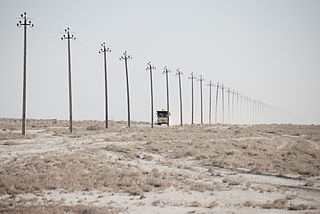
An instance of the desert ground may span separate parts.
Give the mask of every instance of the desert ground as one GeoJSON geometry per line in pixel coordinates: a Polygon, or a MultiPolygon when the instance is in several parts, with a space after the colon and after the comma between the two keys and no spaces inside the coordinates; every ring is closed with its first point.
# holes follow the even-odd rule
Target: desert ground
{"type": "Polygon", "coordinates": [[[2,118],[0,122],[0,213],[128,213],[309,213],[320,213],[320,125],[292,125],[288,124],[258,125],[231,125],[226,124],[171,126],[156,126],[152,129],[148,123],[134,121],[129,129],[126,122],[110,122],[108,130],[104,128],[104,121],[74,121],[74,132],[70,134],[68,128],[68,121],[52,120],[27,120],[27,136],[21,136],[21,120],[2,118]]]}

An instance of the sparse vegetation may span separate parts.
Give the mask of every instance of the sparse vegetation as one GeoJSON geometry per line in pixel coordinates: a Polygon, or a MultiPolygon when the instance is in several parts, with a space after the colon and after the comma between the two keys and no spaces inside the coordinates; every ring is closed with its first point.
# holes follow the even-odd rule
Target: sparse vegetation
{"type": "MultiPolygon", "coordinates": [[[[0,182],[0,208],[8,213],[38,213],[62,213],[67,212],[74,213],[117,213],[128,206],[116,203],[109,198],[118,195],[130,197],[131,206],[141,206],[150,205],[158,207],[172,206],[198,209],[205,213],[205,209],[230,206],[243,207],[254,209],[277,209],[300,210],[318,209],[316,201],[320,197],[317,192],[307,197],[315,198],[315,204],[304,203],[304,198],[297,193],[273,184],[264,185],[258,183],[252,178],[248,179],[250,175],[268,176],[266,183],[272,176],[301,178],[303,180],[294,179],[295,185],[305,189],[311,190],[319,188],[319,183],[313,176],[320,176],[320,155],[319,150],[320,126],[264,125],[249,126],[227,125],[199,125],[179,127],[164,127],[146,128],[147,124],[134,122],[131,128],[127,128],[125,122],[109,122],[109,129],[104,129],[104,123],[97,121],[74,121],[74,131],[71,135],[68,130],[68,121],[48,120],[30,120],[27,127],[30,131],[24,139],[19,132],[20,123],[13,119],[0,119],[0,145],[1,149],[0,182]],[[233,205],[214,197],[216,193],[230,193],[235,190],[240,191],[244,194],[263,194],[271,197],[268,202],[259,203],[254,200],[237,198],[233,205]],[[183,195],[173,199],[164,200],[155,196],[172,192],[183,195]],[[285,198],[277,199],[270,196],[285,190],[285,198]],[[77,198],[71,200],[75,203],[71,207],[68,196],[62,194],[78,194],[77,198]],[[209,194],[213,196],[209,201],[205,201],[209,194]],[[192,196],[199,195],[198,199],[192,196]]],[[[290,186],[294,185],[288,180],[290,186]]]]}

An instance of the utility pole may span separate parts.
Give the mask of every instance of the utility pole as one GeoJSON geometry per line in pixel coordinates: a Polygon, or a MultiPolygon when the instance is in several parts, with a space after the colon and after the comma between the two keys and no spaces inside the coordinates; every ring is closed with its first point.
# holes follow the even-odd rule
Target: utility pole
{"type": "Polygon", "coordinates": [[[125,51],[121,57],[119,58],[120,62],[122,60],[124,60],[125,64],[126,79],[127,93],[127,103],[128,119],[128,127],[130,127],[130,103],[129,90],[129,86],[128,69],[128,65],[127,63],[128,59],[132,59],[132,57],[127,54],[127,51],[125,51]]]}
{"type": "Polygon", "coordinates": [[[154,125],[153,119],[154,121],[153,116],[153,85],[152,70],[157,68],[154,65],[153,67],[150,61],[147,64],[147,68],[145,69],[150,71],[150,78],[151,94],[151,128],[153,128],[153,123],[154,125]]]}
{"type": "Polygon", "coordinates": [[[166,82],[167,98],[167,109],[168,115],[167,117],[168,121],[167,125],[169,126],[169,118],[170,114],[169,107],[169,86],[168,73],[172,72],[166,67],[168,66],[165,66],[164,69],[165,70],[161,73],[166,74],[166,82]]]}
{"type": "Polygon", "coordinates": [[[238,100],[239,96],[239,92],[237,90],[236,95],[236,103],[237,101],[236,108],[236,113],[237,123],[239,123],[238,119],[239,121],[239,98],[238,100]]]}
{"type": "Polygon", "coordinates": [[[247,121],[247,97],[246,94],[243,98],[243,120],[245,124],[247,121]]]}
{"type": "Polygon", "coordinates": [[[230,112],[230,95],[231,91],[229,87],[226,92],[227,92],[228,102],[228,123],[231,123],[230,112]]]}
{"type": "Polygon", "coordinates": [[[232,109],[231,120],[233,124],[234,122],[234,100],[235,90],[233,89],[231,93],[232,93],[232,109]]]}
{"type": "Polygon", "coordinates": [[[194,76],[193,72],[189,75],[191,76],[187,79],[191,79],[192,99],[192,106],[191,119],[191,123],[193,126],[194,122],[194,89],[193,84],[194,80],[198,79],[194,76]]]}
{"type": "Polygon", "coordinates": [[[181,84],[181,75],[183,75],[183,74],[179,69],[179,67],[176,71],[176,76],[180,77],[179,78],[179,84],[180,100],[180,122],[181,126],[183,126],[183,122],[182,109],[182,99],[181,84]]]}
{"type": "Polygon", "coordinates": [[[223,84],[222,85],[221,87],[222,91],[222,123],[224,123],[224,90],[225,88],[223,84]]]}
{"type": "Polygon", "coordinates": [[[243,122],[242,121],[242,115],[243,117],[242,112],[242,93],[239,93],[239,123],[243,122]]]}
{"type": "Polygon", "coordinates": [[[21,16],[22,22],[20,19],[19,22],[17,24],[18,27],[24,26],[24,56],[23,75],[23,97],[22,116],[22,135],[26,136],[25,135],[26,119],[26,67],[27,61],[26,63],[27,53],[27,28],[28,26],[33,27],[34,25],[30,22],[32,21],[28,21],[27,16],[25,11],[21,16]]]}
{"type": "Polygon", "coordinates": [[[204,79],[201,74],[198,79],[199,82],[200,80],[200,90],[201,104],[201,124],[203,124],[203,102],[202,87],[202,83],[204,80],[204,79]]]}
{"type": "Polygon", "coordinates": [[[74,40],[76,39],[73,34],[72,36],[70,33],[69,28],[65,29],[65,31],[66,34],[60,39],[64,40],[68,40],[68,59],[69,83],[69,107],[70,123],[69,128],[71,134],[72,132],[72,98],[71,81],[71,55],[70,40],[74,40]]]}
{"type": "Polygon", "coordinates": [[[212,98],[211,93],[211,87],[214,86],[214,85],[211,80],[210,80],[208,84],[209,88],[210,88],[209,91],[209,124],[211,124],[211,111],[212,113],[211,108],[211,103],[212,105],[211,96],[212,98]]]}
{"type": "Polygon", "coordinates": [[[105,116],[106,118],[105,127],[108,128],[108,83],[107,79],[108,81],[107,74],[107,58],[106,56],[108,51],[110,54],[111,50],[108,48],[106,48],[105,43],[104,41],[101,45],[102,48],[100,49],[99,53],[103,53],[104,55],[104,63],[105,79],[105,105],[106,111],[105,109],[106,113],[105,111],[106,115],[105,116]]]}
{"type": "Polygon", "coordinates": [[[213,86],[216,87],[216,100],[215,115],[215,123],[217,123],[217,114],[218,100],[218,90],[220,86],[218,81],[216,85],[213,86]]]}

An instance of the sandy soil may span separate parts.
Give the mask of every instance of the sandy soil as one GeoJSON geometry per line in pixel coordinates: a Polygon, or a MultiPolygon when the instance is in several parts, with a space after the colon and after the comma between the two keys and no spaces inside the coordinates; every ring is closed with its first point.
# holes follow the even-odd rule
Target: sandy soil
{"type": "Polygon", "coordinates": [[[48,120],[28,120],[28,128],[26,137],[21,136],[21,121],[13,119],[0,119],[0,213],[320,213],[320,126],[286,125],[201,125],[178,127],[157,126],[153,129],[146,123],[133,123],[131,128],[126,128],[126,122],[110,122],[110,128],[106,130],[103,122],[93,121],[74,121],[74,133],[68,134],[68,121],[48,120]]]}

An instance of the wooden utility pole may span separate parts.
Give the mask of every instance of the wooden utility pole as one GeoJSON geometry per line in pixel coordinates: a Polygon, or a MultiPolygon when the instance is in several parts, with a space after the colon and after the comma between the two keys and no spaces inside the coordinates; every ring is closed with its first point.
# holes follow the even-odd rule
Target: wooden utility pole
{"type": "Polygon", "coordinates": [[[164,71],[162,73],[166,75],[166,83],[167,99],[167,109],[168,115],[167,117],[168,121],[167,126],[169,126],[169,119],[170,115],[169,106],[169,82],[168,78],[169,80],[168,74],[171,72],[167,67],[166,65],[164,68],[164,71]]]}
{"type": "Polygon", "coordinates": [[[120,56],[119,60],[124,60],[126,76],[126,80],[127,92],[127,104],[128,120],[128,127],[130,127],[130,103],[129,84],[128,69],[128,65],[127,63],[128,59],[132,59],[132,57],[127,54],[127,51],[125,51],[121,57],[120,56]]]}
{"type": "Polygon", "coordinates": [[[230,120],[231,122],[230,115],[230,91],[231,93],[230,88],[227,88],[226,93],[227,91],[227,101],[228,105],[227,103],[228,109],[228,120],[227,118],[229,124],[230,122],[231,124],[230,120]]]}
{"type": "Polygon", "coordinates": [[[202,83],[204,80],[204,79],[201,74],[198,79],[198,80],[200,83],[200,90],[201,104],[201,124],[203,124],[203,102],[202,87],[202,83]]]}
{"type": "Polygon", "coordinates": [[[71,46],[70,41],[77,39],[73,36],[75,35],[71,35],[70,32],[69,28],[66,28],[65,31],[66,34],[60,39],[64,40],[68,40],[68,59],[69,83],[69,109],[70,123],[69,128],[71,134],[72,132],[72,95],[71,78],[71,46]]]}
{"type": "Polygon", "coordinates": [[[234,99],[235,91],[233,88],[232,93],[232,112],[231,117],[232,119],[231,118],[233,124],[234,122],[234,99]]]}
{"type": "Polygon", "coordinates": [[[217,82],[217,84],[213,86],[216,87],[216,100],[215,115],[215,123],[217,123],[217,115],[218,101],[218,91],[220,87],[219,82],[217,82]]]}
{"type": "Polygon", "coordinates": [[[194,80],[198,79],[193,75],[193,71],[190,75],[191,76],[187,79],[191,79],[191,93],[192,91],[191,95],[192,97],[192,101],[191,105],[192,104],[191,119],[191,124],[194,124],[194,89],[193,84],[194,80]]]}
{"type": "Polygon", "coordinates": [[[182,109],[182,96],[181,81],[181,75],[183,75],[183,74],[179,69],[179,67],[176,71],[176,76],[178,76],[179,81],[179,85],[180,101],[180,125],[183,126],[183,122],[182,109]]]}
{"type": "Polygon", "coordinates": [[[210,80],[208,84],[209,88],[209,124],[211,124],[211,117],[212,119],[211,114],[212,110],[211,109],[211,103],[212,105],[211,96],[212,98],[211,93],[211,89],[213,85],[214,87],[214,85],[211,80],[210,80]]]}
{"type": "Polygon", "coordinates": [[[222,94],[222,123],[224,123],[224,90],[225,88],[223,84],[222,84],[221,88],[222,94]]]}
{"type": "Polygon", "coordinates": [[[237,122],[238,124],[239,116],[239,104],[238,100],[239,102],[238,96],[239,98],[239,93],[237,90],[236,95],[236,104],[237,102],[236,107],[236,114],[237,122]]]}
{"type": "Polygon", "coordinates": [[[28,26],[33,27],[34,25],[30,22],[32,21],[28,21],[27,16],[25,11],[21,16],[22,22],[20,19],[19,22],[17,24],[18,27],[24,26],[24,55],[23,74],[23,97],[22,116],[22,135],[26,136],[25,135],[26,125],[26,69],[27,61],[26,63],[27,57],[27,28],[28,26]]]}
{"type": "Polygon", "coordinates": [[[153,67],[150,61],[147,63],[147,68],[145,69],[150,71],[150,78],[151,94],[151,128],[153,128],[154,121],[153,116],[154,116],[153,113],[153,83],[152,70],[157,68],[154,65],[153,67]]]}
{"type": "Polygon", "coordinates": [[[105,80],[105,109],[106,107],[105,111],[105,115],[106,119],[105,123],[105,127],[108,128],[108,83],[107,79],[108,81],[107,74],[107,56],[106,58],[107,52],[111,52],[111,50],[105,46],[105,42],[104,41],[101,45],[102,48],[100,49],[99,53],[103,53],[104,55],[104,64],[105,80]]]}

